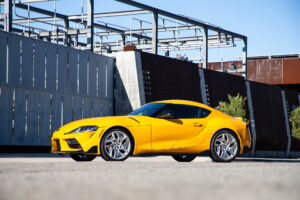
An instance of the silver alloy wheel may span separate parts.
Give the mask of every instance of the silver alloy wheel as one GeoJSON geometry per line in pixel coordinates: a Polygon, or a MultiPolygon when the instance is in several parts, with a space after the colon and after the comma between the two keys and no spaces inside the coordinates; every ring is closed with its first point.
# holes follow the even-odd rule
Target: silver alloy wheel
{"type": "Polygon", "coordinates": [[[215,140],[214,145],[214,149],[219,158],[220,158],[226,161],[229,160],[230,160],[236,156],[238,152],[238,143],[236,139],[232,134],[224,132],[225,133],[220,134],[215,140]]]}
{"type": "Polygon", "coordinates": [[[130,152],[131,148],[131,142],[129,137],[124,132],[120,131],[114,131],[110,133],[109,133],[104,142],[104,148],[108,156],[115,160],[121,160],[127,156],[130,152]]]}

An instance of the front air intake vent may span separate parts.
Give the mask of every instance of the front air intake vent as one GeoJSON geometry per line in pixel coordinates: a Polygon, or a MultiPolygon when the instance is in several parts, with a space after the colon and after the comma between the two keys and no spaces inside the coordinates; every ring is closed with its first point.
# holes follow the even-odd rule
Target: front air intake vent
{"type": "Polygon", "coordinates": [[[81,145],[79,143],[76,139],[68,139],[67,142],[70,148],[77,149],[82,149],[81,145]]]}

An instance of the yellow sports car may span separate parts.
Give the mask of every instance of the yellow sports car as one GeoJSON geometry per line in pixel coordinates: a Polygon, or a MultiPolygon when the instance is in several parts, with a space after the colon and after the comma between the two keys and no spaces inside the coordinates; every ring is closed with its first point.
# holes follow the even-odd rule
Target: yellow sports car
{"type": "Polygon", "coordinates": [[[52,153],[65,154],[69,154],[75,161],[91,161],[98,155],[102,156],[104,160],[111,161],[122,161],[126,159],[131,155],[149,154],[154,155],[164,154],[165,155],[171,155],[176,161],[183,162],[190,162],[199,154],[205,152],[210,152],[211,159],[217,162],[228,162],[233,160],[238,154],[242,154],[245,148],[250,149],[251,141],[251,137],[246,124],[241,118],[234,118],[203,104],[191,101],[179,100],[165,100],[147,104],[136,110],[126,116],[106,117],[83,119],[66,124],[54,132],[52,138],[52,153]]]}

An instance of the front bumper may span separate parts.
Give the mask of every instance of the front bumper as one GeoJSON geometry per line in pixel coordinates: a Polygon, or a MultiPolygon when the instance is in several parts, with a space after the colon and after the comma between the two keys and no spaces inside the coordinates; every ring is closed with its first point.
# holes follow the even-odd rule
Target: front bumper
{"type": "Polygon", "coordinates": [[[98,130],[95,132],[87,132],[71,134],[64,134],[59,132],[55,132],[53,135],[51,142],[51,152],[57,154],[80,154],[84,153],[94,155],[99,154],[99,149],[98,147],[100,143],[100,139],[99,134],[97,134],[98,130]]]}

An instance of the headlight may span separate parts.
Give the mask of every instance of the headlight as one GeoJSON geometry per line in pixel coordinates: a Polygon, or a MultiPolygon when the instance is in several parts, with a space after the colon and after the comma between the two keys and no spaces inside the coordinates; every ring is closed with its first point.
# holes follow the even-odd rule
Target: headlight
{"type": "Polygon", "coordinates": [[[72,134],[76,133],[89,132],[95,131],[99,128],[96,126],[84,126],[77,128],[72,131],[68,133],[64,133],[67,134],[72,134]]]}

